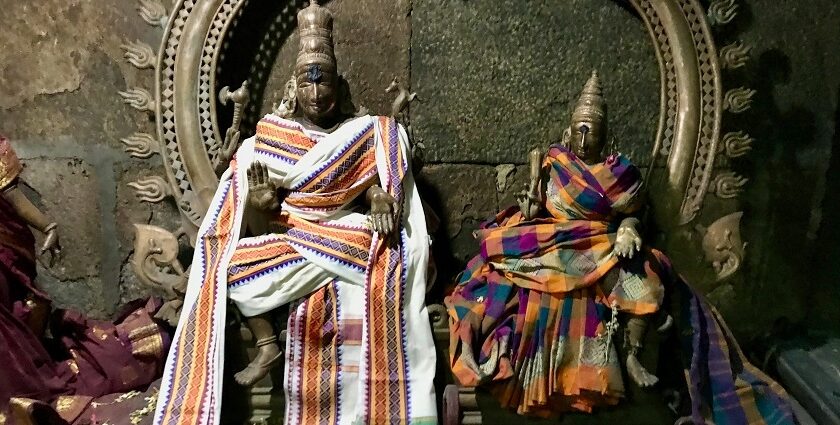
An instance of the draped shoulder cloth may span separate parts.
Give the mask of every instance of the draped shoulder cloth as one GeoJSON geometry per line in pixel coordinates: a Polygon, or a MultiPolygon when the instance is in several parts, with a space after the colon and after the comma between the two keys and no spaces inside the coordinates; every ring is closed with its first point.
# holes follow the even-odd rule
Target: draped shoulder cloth
{"type": "Polygon", "coordinates": [[[162,382],[155,424],[218,424],[221,402],[226,297],[230,297],[247,317],[291,303],[286,360],[286,423],[309,423],[314,417],[329,418],[331,423],[436,423],[434,389],[435,353],[428,316],[424,303],[429,243],[423,211],[409,166],[408,147],[404,131],[392,118],[365,116],[353,119],[330,134],[309,132],[297,123],[268,114],[258,125],[256,136],[244,141],[221,181],[210,208],[200,228],[184,308],[162,382]],[[289,192],[275,221],[277,233],[243,238],[248,187],[247,168],[257,160],[268,166],[271,180],[289,192]],[[371,185],[376,183],[397,200],[402,212],[396,241],[390,241],[371,231],[357,198],[371,185]],[[310,354],[320,361],[307,363],[310,354]]]}

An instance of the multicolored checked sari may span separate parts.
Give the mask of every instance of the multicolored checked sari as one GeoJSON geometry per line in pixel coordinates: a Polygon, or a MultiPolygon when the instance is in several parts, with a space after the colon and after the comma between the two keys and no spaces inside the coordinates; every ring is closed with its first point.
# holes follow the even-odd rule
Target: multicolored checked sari
{"type": "Polygon", "coordinates": [[[310,132],[297,123],[268,114],[258,125],[256,136],[245,141],[222,179],[212,205],[200,229],[185,305],[167,365],[156,413],[155,424],[219,424],[223,360],[225,300],[229,296],[247,317],[263,313],[291,303],[286,351],[285,382],[286,424],[416,424],[437,423],[434,386],[435,354],[428,316],[424,303],[429,243],[422,207],[408,164],[407,141],[403,130],[392,118],[364,116],[351,120],[331,134],[310,132]],[[256,161],[267,164],[272,180],[289,192],[275,221],[278,232],[256,237],[241,237],[248,193],[247,168],[256,161]],[[367,217],[356,200],[371,184],[378,184],[403,206],[398,237],[390,242],[368,228],[367,217]]]}
{"type": "Polygon", "coordinates": [[[477,230],[481,250],[463,272],[453,293],[446,299],[451,323],[451,367],[461,385],[472,386],[486,384],[505,407],[516,408],[520,414],[546,417],[573,410],[589,412],[598,406],[615,405],[624,394],[620,362],[614,346],[621,339],[614,318],[619,311],[641,316],[658,311],[667,292],[680,306],[674,314],[682,330],[684,363],[695,423],[703,423],[704,411],[718,424],[788,424],[794,421],[783,389],[748,363],[717,313],[674,272],[666,256],[647,247],[630,259],[619,259],[613,251],[617,228],[623,218],[638,211],[642,203],[640,171],[623,156],[611,156],[604,162],[590,167],[562,146],[552,146],[544,163],[548,173],[545,207],[549,217],[526,221],[516,207],[504,211],[477,230]],[[614,285],[609,293],[604,290],[608,275],[614,285]]]}

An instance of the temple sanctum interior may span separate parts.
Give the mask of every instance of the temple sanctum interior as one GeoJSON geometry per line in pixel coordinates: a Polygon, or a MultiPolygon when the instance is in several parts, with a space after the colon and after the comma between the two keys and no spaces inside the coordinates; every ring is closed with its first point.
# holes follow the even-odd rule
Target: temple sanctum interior
{"type": "Polygon", "coordinates": [[[840,425],[840,57],[840,2],[821,0],[0,0],[0,348],[0,425],[190,425],[405,424],[840,425]]]}

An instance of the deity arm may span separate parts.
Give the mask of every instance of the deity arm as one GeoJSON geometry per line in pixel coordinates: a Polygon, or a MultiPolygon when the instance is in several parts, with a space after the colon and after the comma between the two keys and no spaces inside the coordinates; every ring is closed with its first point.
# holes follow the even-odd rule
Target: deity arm
{"type": "Polygon", "coordinates": [[[619,228],[630,228],[635,231],[636,234],[641,235],[642,233],[642,226],[643,218],[647,215],[648,195],[649,195],[646,184],[643,183],[636,194],[630,198],[622,209],[626,212],[620,223],[619,228]]]}
{"type": "Polygon", "coordinates": [[[644,217],[645,207],[646,192],[642,186],[632,197],[623,202],[623,205],[616,210],[620,213],[623,213],[621,221],[617,230],[617,234],[614,249],[619,256],[630,258],[642,250],[643,245],[642,232],[642,221],[641,217],[644,217]]]}
{"type": "Polygon", "coordinates": [[[32,227],[45,234],[55,227],[55,223],[27,198],[19,188],[16,180],[2,190],[2,196],[12,205],[14,209],[23,220],[32,227]]]}
{"type": "Polygon", "coordinates": [[[539,148],[535,148],[529,152],[529,174],[530,178],[529,182],[529,191],[534,199],[532,200],[538,201],[541,205],[545,198],[545,184],[542,174],[542,167],[545,155],[543,151],[539,148]]]}
{"type": "Polygon", "coordinates": [[[529,182],[525,190],[520,195],[518,201],[521,211],[525,219],[529,220],[537,217],[543,206],[546,196],[545,191],[546,189],[545,180],[542,175],[543,171],[542,166],[544,158],[544,154],[541,149],[535,148],[529,152],[529,182]]]}

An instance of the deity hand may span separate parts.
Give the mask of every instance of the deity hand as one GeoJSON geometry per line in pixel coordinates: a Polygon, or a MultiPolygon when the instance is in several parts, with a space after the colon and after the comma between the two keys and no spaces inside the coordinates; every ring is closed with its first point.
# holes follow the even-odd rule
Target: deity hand
{"type": "Polygon", "coordinates": [[[278,210],[280,206],[277,194],[277,187],[270,179],[267,165],[260,162],[254,162],[247,171],[247,175],[249,186],[248,203],[258,209],[264,211],[272,212],[278,210]]]}
{"type": "Polygon", "coordinates": [[[55,261],[59,258],[61,251],[57,229],[57,223],[51,223],[42,231],[46,234],[45,240],[40,250],[40,255],[42,255],[49,251],[51,256],[50,255],[49,267],[53,266],[55,261]]]}
{"type": "Polygon", "coordinates": [[[228,166],[239,145],[240,135],[240,131],[234,127],[230,127],[226,132],[225,137],[219,149],[218,155],[216,158],[216,163],[213,165],[217,172],[221,173],[228,166]]]}
{"type": "Polygon", "coordinates": [[[526,220],[531,220],[537,216],[541,208],[543,196],[540,189],[541,169],[542,163],[544,156],[541,149],[536,148],[529,151],[529,182],[526,187],[517,197],[518,204],[523,215],[526,220]]]}
{"type": "Polygon", "coordinates": [[[638,220],[630,218],[632,219],[625,219],[621,224],[618,229],[614,248],[614,252],[620,257],[631,258],[635,255],[635,253],[640,251],[642,246],[642,240],[637,229],[638,220]]]}
{"type": "Polygon", "coordinates": [[[382,234],[389,235],[396,229],[396,223],[398,222],[399,210],[396,199],[379,187],[373,186],[367,191],[367,198],[370,203],[370,215],[369,219],[374,231],[382,234]]]}
{"type": "Polygon", "coordinates": [[[531,220],[537,217],[541,208],[541,203],[539,199],[533,195],[533,191],[526,189],[517,194],[517,202],[523,215],[526,220],[531,220]]]}

